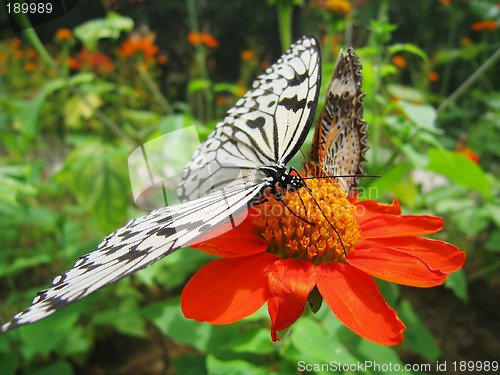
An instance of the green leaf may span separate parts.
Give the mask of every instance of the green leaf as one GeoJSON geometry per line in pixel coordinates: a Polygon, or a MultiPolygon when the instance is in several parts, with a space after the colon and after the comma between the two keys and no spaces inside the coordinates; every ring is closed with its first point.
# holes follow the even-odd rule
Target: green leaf
{"type": "Polygon", "coordinates": [[[185,248],[171,254],[158,262],[136,273],[134,277],[147,285],[151,285],[158,284],[163,286],[168,290],[184,285],[187,280],[199,269],[214,257],[203,252],[189,248],[185,248]]]}
{"type": "Polygon", "coordinates": [[[84,328],[77,326],[78,327],[73,327],[73,329],[65,335],[65,340],[64,344],[58,351],[58,355],[62,357],[65,356],[74,356],[89,353],[93,346],[92,338],[84,328]]]}
{"type": "Polygon", "coordinates": [[[412,167],[412,164],[408,162],[397,165],[391,169],[381,177],[374,180],[369,189],[366,189],[370,196],[362,196],[363,199],[379,199],[386,192],[391,190],[394,186],[398,184],[407,176],[408,172],[412,167]]]}
{"type": "Polygon", "coordinates": [[[68,335],[73,329],[79,317],[79,313],[73,309],[59,312],[58,314],[29,325],[19,328],[17,331],[22,342],[21,349],[24,358],[30,359],[40,354],[47,356],[53,351],[56,351],[65,345],[68,335]]]}
{"type": "Polygon", "coordinates": [[[424,357],[426,360],[431,361],[435,360],[441,355],[441,351],[431,333],[426,326],[420,319],[408,300],[403,300],[400,305],[398,312],[402,320],[405,322],[407,329],[405,333],[405,337],[404,344],[424,357]]]}
{"type": "Polygon", "coordinates": [[[211,81],[206,79],[193,79],[195,80],[190,80],[188,84],[187,91],[188,94],[192,94],[198,91],[202,90],[209,89],[211,85],[211,81]]]}
{"type": "Polygon", "coordinates": [[[38,92],[35,98],[31,100],[10,100],[10,104],[12,105],[12,114],[15,128],[30,139],[39,135],[40,131],[40,117],[43,106],[45,103],[48,96],[59,89],[66,87],[66,81],[62,79],[53,79],[46,82],[38,92]]]}
{"type": "Polygon", "coordinates": [[[218,83],[213,85],[213,91],[218,93],[223,92],[228,92],[234,95],[238,96],[238,95],[241,90],[240,86],[236,85],[237,84],[225,83],[218,83]]]}
{"type": "Polygon", "coordinates": [[[188,354],[186,355],[181,355],[173,358],[175,371],[176,374],[203,375],[207,375],[206,364],[206,357],[199,354],[188,354]]]}
{"type": "Polygon", "coordinates": [[[439,133],[438,129],[436,127],[436,123],[437,113],[435,108],[429,105],[418,105],[408,102],[402,101],[398,103],[400,108],[404,113],[418,128],[432,132],[439,133]]]}
{"type": "MultiPolygon", "coordinates": [[[[295,360],[302,359],[309,363],[330,362],[332,359],[332,353],[335,353],[335,359],[341,363],[354,363],[357,359],[350,354],[348,349],[340,341],[335,335],[328,335],[320,323],[309,317],[302,317],[293,324],[290,340],[297,353],[298,358],[289,358],[295,360]]],[[[330,315],[329,319],[336,319],[330,315]]]]}
{"type": "Polygon", "coordinates": [[[113,307],[107,310],[100,311],[92,317],[92,322],[95,324],[108,324],[116,328],[118,332],[137,337],[146,337],[145,324],[143,316],[140,313],[139,308],[135,306],[125,309],[123,308],[124,304],[122,303],[120,307],[113,307]]]}
{"type": "Polygon", "coordinates": [[[387,84],[387,89],[391,96],[396,97],[409,102],[423,102],[425,99],[422,92],[412,87],[404,86],[396,84],[387,84]]]}
{"type": "Polygon", "coordinates": [[[494,222],[497,227],[500,227],[500,201],[493,201],[492,203],[485,206],[485,210],[489,218],[494,222]]]}
{"type": "Polygon", "coordinates": [[[420,57],[421,57],[426,63],[429,59],[426,53],[421,49],[415,45],[414,44],[406,43],[402,43],[400,44],[395,44],[387,47],[390,54],[394,54],[402,52],[405,52],[413,54],[420,57]]]}
{"type": "Polygon", "coordinates": [[[358,371],[359,374],[383,374],[392,375],[396,373],[399,374],[411,374],[411,372],[405,370],[404,364],[398,356],[397,352],[394,348],[373,343],[366,340],[361,340],[354,351],[356,352],[358,361],[365,364],[363,371],[358,371]],[[397,371],[393,370],[397,368],[397,371]]]}
{"type": "Polygon", "coordinates": [[[2,375],[14,375],[19,372],[17,372],[19,363],[19,359],[14,355],[12,355],[12,353],[5,354],[7,353],[0,353],[0,368],[2,371],[2,375]]]}
{"type": "Polygon", "coordinates": [[[151,124],[155,124],[160,120],[160,116],[158,113],[148,110],[143,110],[125,109],[120,112],[123,118],[131,121],[136,122],[142,126],[151,124]]]}
{"type": "Polygon", "coordinates": [[[58,360],[45,367],[42,367],[32,371],[27,372],[26,375],[55,375],[53,374],[62,375],[73,375],[74,373],[73,368],[69,362],[64,360],[58,360]]]}
{"type": "Polygon", "coordinates": [[[468,286],[466,277],[463,269],[461,269],[456,271],[449,275],[445,282],[444,286],[452,290],[455,295],[459,298],[464,301],[468,301],[468,291],[467,286],[468,286]]]}
{"type": "Polygon", "coordinates": [[[66,183],[81,204],[94,214],[101,227],[107,231],[111,231],[122,225],[127,218],[127,210],[129,203],[130,182],[128,177],[127,162],[128,153],[124,148],[120,148],[115,145],[111,145],[94,142],[86,142],[76,147],[69,155],[63,168],[58,177],[66,183]]]}
{"type": "Polygon", "coordinates": [[[232,375],[236,374],[241,375],[266,375],[273,373],[267,369],[260,367],[254,365],[246,361],[242,360],[232,360],[224,361],[217,358],[211,355],[209,355],[206,362],[208,374],[221,375],[232,375]]]}
{"type": "Polygon", "coordinates": [[[179,343],[189,344],[202,351],[207,350],[213,327],[207,323],[200,323],[193,320],[186,319],[181,312],[179,298],[169,300],[151,304],[141,309],[141,314],[147,318],[164,334],[172,338],[179,343]]]}
{"type": "Polygon", "coordinates": [[[0,166],[0,199],[6,203],[16,207],[19,206],[17,199],[19,193],[33,195],[38,191],[32,184],[27,182],[31,170],[30,166],[23,165],[21,166],[0,166]]]}
{"type": "Polygon", "coordinates": [[[487,197],[491,197],[492,193],[490,190],[490,183],[486,174],[480,167],[465,156],[458,153],[441,149],[431,149],[428,153],[429,161],[428,170],[441,174],[447,177],[457,184],[479,192],[487,197]]]}
{"type": "Polygon", "coordinates": [[[69,128],[78,129],[81,125],[83,120],[89,119],[94,116],[95,110],[101,106],[103,102],[100,96],[95,93],[88,93],[83,95],[74,95],[68,100],[64,103],[64,116],[65,122],[69,128]]]}
{"type": "Polygon", "coordinates": [[[227,343],[226,348],[230,349],[230,351],[240,353],[245,353],[265,354],[273,352],[274,348],[271,340],[270,339],[269,328],[255,327],[257,328],[252,328],[241,333],[240,333],[227,343]]]}
{"type": "Polygon", "coordinates": [[[378,279],[375,279],[376,283],[377,283],[378,287],[384,298],[390,305],[395,305],[400,296],[400,290],[398,285],[393,283],[378,279]]]}
{"type": "Polygon", "coordinates": [[[89,50],[96,50],[98,45],[98,41],[105,38],[118,39],[121,32],[129,32],[133,29],[134,23],[131,18],[122,16],[113,12],[107,14],[106,18],[88,21],[79,26],[74,29],[75,35],[89,50]]]}
{"type": "Polygon", "coordinates": [[[32,254],[28,257],[16,258],[13,263],[10,263],[9,266],[2,269],[0,269],[0,277],[3,277],[11,275],[21,271],[25,269],[30,268],[44,264],[48,264],[52,262],[52,258],[47,254],[37,253],[39,254],[32,254]]]}
{"type": "Polygon", "coordinates": [[[493,252],[500,253],[500,229],[495,229],[490,235],[486,243],[485,244],[485,248],[490,251],[493,252]]]}

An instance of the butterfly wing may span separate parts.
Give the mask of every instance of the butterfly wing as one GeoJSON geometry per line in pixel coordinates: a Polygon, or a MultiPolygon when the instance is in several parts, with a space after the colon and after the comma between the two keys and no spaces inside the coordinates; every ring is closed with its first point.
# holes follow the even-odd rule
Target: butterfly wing
{"type": "MultiPolygon", "coordinates": [[[[306,169],[315,176],[349,176],[363,174],[362,165],[367,148],[367,123],[362,119],[363,109],[363,101],[364,94],[361,90],[362,80],[361,65],[358,57],[351,47],[347,52],[341,51],[337,60],[332,80],[328,88],[325,104],[314,134],[310,155],[311,163],[306,165],[306,169]]],[[[359,177],[334,177],[341,186],[347,192],[358,184],[359,177]]]]}
{"type": "Polygon", "coordinates": [[[216,128],[196,151],[191,161],[185,168],[182,181],[178,188],[177,193],[182,202],[202,196],[208,192],[219,189],[238,180],[250,178],[257,167],[263,165],[286,164],[299,149],[307,135],[314,117],[320,85],[321,71],[318,42],[312,37],[304,37],[295,43],[263,74],[254,81],[252,89],[245,94],[228,113],[223,122],[219,123],[216,128]]]}
{"type": "Polygon", "coordinates": [[[143,268],[178,249],[202,240],[206,240],[234,227],[244,219],[244,214],[248,208],[247,204],[263,189],[261,185],[243,185],[232,189],[220,190],[193,201],[161,208],[145,216],[132,220],[128,224],[105,238],[95,251],[80,258],[69,271],[59,275],[53,279],[51,287],[38,293],[30,307],[15,316],[13,320],[0,328],[1,332],[42,319],[68,304],[84,297],[100,288],[143,268]]]}

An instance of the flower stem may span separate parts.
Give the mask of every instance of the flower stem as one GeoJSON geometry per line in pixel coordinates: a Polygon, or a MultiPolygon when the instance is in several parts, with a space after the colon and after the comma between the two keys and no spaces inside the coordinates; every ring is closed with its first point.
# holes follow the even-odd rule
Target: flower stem
{"type": "Polygon", "coordinates": [[[292,26],[293,6],[294,6],[293,1],[289,0],[277,0],[277,12],[281,43],[282,52],[284,51],[289,47],[292,42],[292,38],[291,31],[292,26]]]}
{"type": "Polygon", "coordinates": [[[500,49],[497,49],[473,74],[468,77],[466,81],[461,84],[449,97],[445,99],[437,109],[439,113],[455,101],[471,87],[482,75],[500,59],[500,49]]]}
{"type": "Polygon", "coordinates": [[[153,96],[157,101],[166,115],[173,114],[173,110],[165,97],[163,96],[158,87],[150,75],[144,64],[140,63],[142,64],[138,64],[137,68],[139,75],[146,85],[148,89],[149,89],[153,96]]]}
{"type": "MultiPolygon", "coordinates": [[[[206,49],[204,45],[200,44],[195,47],[195,60],[201,79],[209,81],[208,73],[206,67],[206,49]]],[[[213,119],[213,110],[212,112],[213,96],[211,90],[207,89],[202,89],[204,105],[198,106],[203,112],[201,113],[200,120],[205,121],[213,119]]],[[[197,19],[196,6],[196,0],[187,0],[188,22],[192,32],[199,33],[199,27],[197,19]]]]}

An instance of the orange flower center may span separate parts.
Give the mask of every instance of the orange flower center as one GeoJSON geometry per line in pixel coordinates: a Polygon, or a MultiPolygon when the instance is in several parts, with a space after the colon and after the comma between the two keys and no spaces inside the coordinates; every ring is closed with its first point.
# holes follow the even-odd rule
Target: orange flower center
{"type": "Polygon", "coordinates": [[[343,261],[346,254],[360,241],[360,233],[355,215],[355,206],[348,201],[347,195],[337,184],[326,179],[308,180],[307,184],[313,195],[304,189],[294,193],[286,192],[282,202],[272,198],[264,204],[257,206],[258,216],[255,221],[268,245],[268,250],[282,258],[296,258],[310,261],[316,264],[331,261],[343,261]],[[307,221],[315,225],[308,224],[307,221]]]}

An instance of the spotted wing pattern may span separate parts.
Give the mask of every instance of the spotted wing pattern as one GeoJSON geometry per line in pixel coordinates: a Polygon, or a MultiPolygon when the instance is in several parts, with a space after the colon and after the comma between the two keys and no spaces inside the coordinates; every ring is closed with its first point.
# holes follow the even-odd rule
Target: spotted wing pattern
{"type": "Polygon", "coordinates": [[[341,51],[337,60],[332,80],[328,88],[325,104],[314,134],[310,155],[310,162],[304,165],[309,174],[316,176],[334,176],[334,178],[346,192],[357,186],[360,177],[339,177],[363,174],[362,164],[365,159],[365,155],[367,148],[367,123],[362,119],[364,94],[361,90],[362,80],[361,64],[358,57],[351,47],[347,52],[341,51]]]}
{"type": "Polygon", "coordinates": [[[274,164],[285,165],[299,149],[308,133],[314,117],[320,85],[321,75],[320,56],[316,39],[305,36],[290,47],[286,53],[262,75],[254,81],[252,89],[245,94],[228,113],[223,122],[219,123],[214,131],[195,153],[192,160],[185,168],[182,181],[178,188],[177,193],[181,201],[191,200],[204,195],[208,192],[219,189],[239,179],[252,178],[257,166],[274,164]]]}
{"type": "Polygon", "coordinates": [[[250,206],[261,200],[266,189],[273,186],[286,172],[284,165],[300,147],[311,125],[316,106],[320,79],[320,59],[317,41],[313,38],[304,37],[291,46],[289,50],[255,82],[251,91],[240,100],[214,132],[195,153],[185,172],[186,182],[179,187],[180,194],[189,201],[156,210],[143,217],[130,221],[127,225],[106,237],[95,251],[80,258],[70,270],[55,277],[50,287],[38,293],[29,307],[0,328],[0,333],[42,319],[68,304],[84,297],[100,288],[147,266],[178,249],[216,236],[238,225],[250,206]],[[236,171],[235,178],[229,181],[228,172],[236,171]],[[215,177],[214,181],[207,185],[207,176],[215,177]]]}

